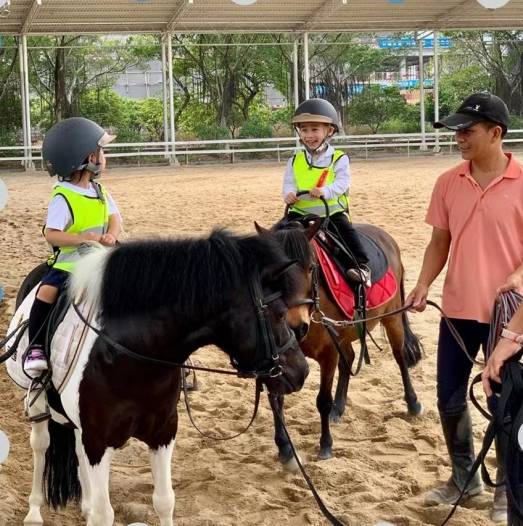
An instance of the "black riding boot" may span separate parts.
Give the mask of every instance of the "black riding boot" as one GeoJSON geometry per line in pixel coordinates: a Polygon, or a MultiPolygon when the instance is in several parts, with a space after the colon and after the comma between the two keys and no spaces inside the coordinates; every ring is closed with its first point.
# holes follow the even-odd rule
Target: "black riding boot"
{"type": "MultiPolygon", "coordinates": [[[[464,411],[456,414],[447,414],[440,411],[440,417],[444,435],[452,467],[452,476],[446,484],[429,492],[425,498],[425,503],[430,505],[441,504],[454,504],[457,500],[468,479],[469,473],[475,459],[473,442],[472,421],[467,407],[464,411]]],[[[465,499],[479,493],[483,490],[480,474],[476,472],[472,480],[468,485],[463,497],[465,499]]]]}
{"type": "Polygon", "coordinates": [[[495,488],[492,508],[490,513],[490,517],[493,522],[507,522],[507,498],[505,480],[506,472],[505,468],[506,456],[509,436],[501,431],[495,439],[496,461],[497,466],[496,477],[496,485],[503,484],[495,488]]]}

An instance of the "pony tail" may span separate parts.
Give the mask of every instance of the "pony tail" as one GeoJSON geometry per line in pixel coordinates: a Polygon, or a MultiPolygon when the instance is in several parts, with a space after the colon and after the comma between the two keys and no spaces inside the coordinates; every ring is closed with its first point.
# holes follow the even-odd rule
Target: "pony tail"
{"type": "MultiPolygon", "coordinates": [[[[407,311],[403,311],[401,314],[404,333],[404,355],[406,362],[408,368],[414,367],[423,357],[423,349],[419,339],[412,331],[408,317],[407,311]]],[[[402,264],[402,275],[400,283],[400,296],[402,305],[404,305],[405,300],[404,277],[404,269],[402,264]]]]}
{"type": "Polygon", "coordinates": [[[78,462],[75,449],[75,438],[74,429],[66,427],[57,423],[50,419],[48,425],[50,440],[50,444],[46,452],[44,472],[44,491],[46,499],[49,505],[56,509],[60,507],[65,507],[69,501],[73,500],[78,502],[81,496],[81,487],[78,476],[78,462]]]}

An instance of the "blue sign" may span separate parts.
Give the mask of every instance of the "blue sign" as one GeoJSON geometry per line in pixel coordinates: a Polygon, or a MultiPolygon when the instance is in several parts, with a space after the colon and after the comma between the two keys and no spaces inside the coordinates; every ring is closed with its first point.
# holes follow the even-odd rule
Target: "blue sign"
{"type": "MultiPolygon", "coordinates": [[[[413,37],[398,38],[384,37],[380,37],[378,40],[378,47],[384,49],[395,49],[414,48],[418,47],[418,41],[413,37]]],[[[439,37],[438,40],[439,47],[448,49],[452,47],[452,39],[445,37],[439,37]]],[[[434,38],[422,38],[423,48],[428,49],[433,49],[434,45],[434,38]]]]}

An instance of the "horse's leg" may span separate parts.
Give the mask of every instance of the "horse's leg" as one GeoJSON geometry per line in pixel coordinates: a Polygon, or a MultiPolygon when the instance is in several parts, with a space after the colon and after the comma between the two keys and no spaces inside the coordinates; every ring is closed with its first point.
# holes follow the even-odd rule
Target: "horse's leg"
{"type": "Polygon", "coordinates": [[[104,453],[99,463],[94,465],[89,462],[87,464],[87,477],[91,482],[92,496],[91,503],[92,507],[87,522],[87,526],[112,526],[114,521],[114,511],[111,505],[109,495],[109,481],[110,465],[114,450],[113,448],[106,448],[104,453]]]}
{"type": "Polygon", "coordinates": [[[81,512],[83,517],[88,520],[91,509],[91,499],[92,495],[91,486],[91,482],[89,478],[88,463],[83,446],[81,432],[79,429],[75,429],[75,448],[78,461],[78,474],[82,491],[81,506],[81,512]]]}
{"type": "Polygon", "coordinates": [[[43,524],[43,519],[40,512],[40,506],[44,503],[43,484],[43,478],[45,462],[45,455],[50,443],[50,437],[48,429],[48,420],[41,422],[35,422],[31,423],[31,429],[30,442],[33,452],[33,460],[34,464],[32,489],[29,499],[29,511],[24,520],[24,525],[31,526],[39,526],[43,524]]]}
{"type": "Polygon", "coordinates": [[[175,442],[174,437],[171,442],[166,446],[162,446],[156,449],[150,449],[150,454],[151,468],[154,486],[153,499],[153,506],[160,520],[160,526],[173,526],[173,517],[175,502],[175,495],[172,487],[171,472],[171,461],[175,442]]]}
{"type": "Polygon", "coordinates": [[[332,388],[338,360],[337,352],[332,345],[331,345],[318,354],[317,359],[320,366],[320,386],[316,401],[316,405],[321,417],[321,430],[319,459],[327,459],[332,457],[332,447],[333,441],[330,429],[330,414],[333,407],[332,388]]]}
{"type": "Polygon", "coordinates": [[[405,355],[405,337],[401,314],[383,318],[382,323],[385,328],[388,339],[393,351],[394,357],[400,369],[404,388],[405,398],[408,408],[409,414],[416,416],[422,415],[423,410],[423,406],[418,400],[411,381],[405,355]]]}
{"type": "Polygon", "coordinates": [[[283,428],[282,422],[285,422],[284,407],[284,395],[273,395],[269,393],[268,396],[269,402],[273,413],[275,433],[275,442],[279,450],[278,458],[285,470],[291,472],[297,472],[299,468],[292,452],[292,449],[283,428]]]}
{"type": "Polygon", "coordinates": [[[338,362],[338,379],[334,402],[330,412],[330,420],[335,423],[338,423],[345,411],[346,405],[348,388],[350,379],[350,369],[354,361],[355,355],[352,345],[349,341],[345,341],[341,346],[347,360],[340,358],[338,362]]]}

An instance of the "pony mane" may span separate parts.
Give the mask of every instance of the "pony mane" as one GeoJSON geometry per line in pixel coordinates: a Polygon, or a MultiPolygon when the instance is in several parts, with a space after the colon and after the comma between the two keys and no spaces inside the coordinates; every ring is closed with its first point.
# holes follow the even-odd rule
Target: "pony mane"
{"type": "Polygon", "coordinates": [[[149,314],[162,310],[176,313],[180,320],[208,316],[223,308],[239,288],[244,288],[253,274],[268,265],[286,263],[289,259],[275,239],[254,236],[240,237],[223,230],[214,230],[208,238],[193,238],[177,240],[167,239],[136,241],[123,244],[113,250],[107,260],[101,290],[101,314],[104,321],[138,315],[149,314]]]}
{"type": "Polygon", "coordinates": [[[314,258],[312,249],[304,227],[301,223],[294,221],[289,222],[285,221],[280,221],[270,230],[281,245],[289,258],[296,260],[302,269],[307,270],[311,267],[314,258]]]}
{"type": "Polygon", "coordinates": [[[91,246],[91,251],[80,259],[76,265],[71,275],[67,289],[68,294],[71,299],[77,303],[84,300],[92,304],[96,307],[99,305],[99,301],[102,283],[102,278],[107,260],[111,250],[99,244],[91,246]]]}

